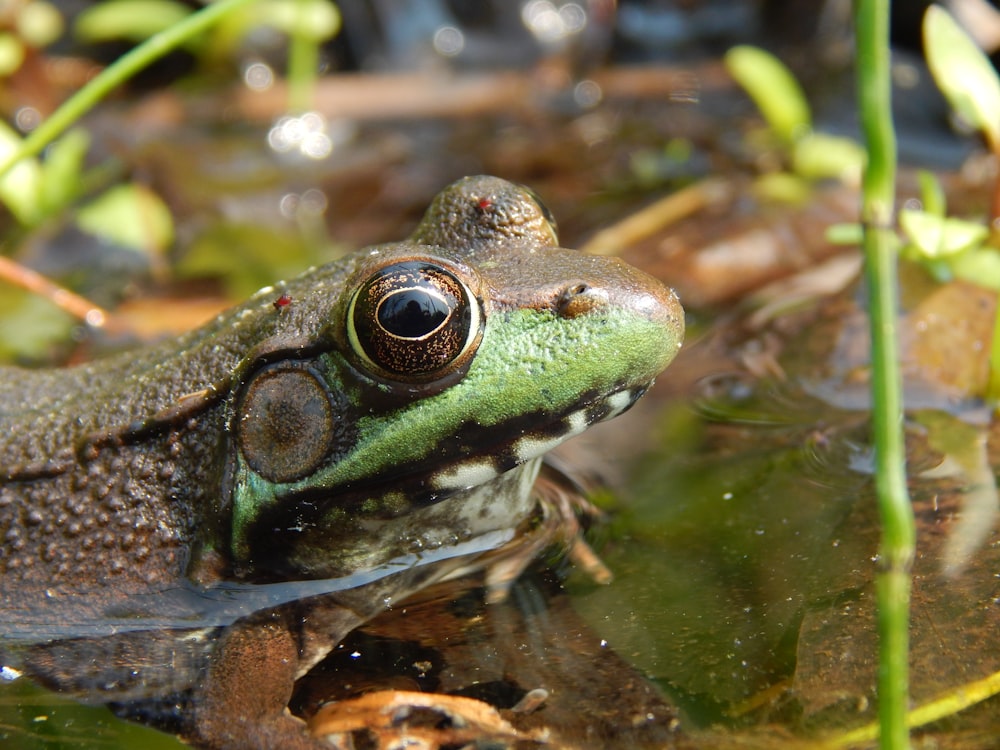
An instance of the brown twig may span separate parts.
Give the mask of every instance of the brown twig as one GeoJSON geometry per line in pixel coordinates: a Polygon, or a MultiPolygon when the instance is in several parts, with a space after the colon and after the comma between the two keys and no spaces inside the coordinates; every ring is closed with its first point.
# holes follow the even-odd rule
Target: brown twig
{"type": "Polygon", "coordinates": [[[125,327],[112,314],[95,303],[59,285],[33,270],[0,255],[0,278],[15,286],[39,295],[47,299],[59,308],[93,328],[101,328],[107,330],[117,330],[125,327]]]}

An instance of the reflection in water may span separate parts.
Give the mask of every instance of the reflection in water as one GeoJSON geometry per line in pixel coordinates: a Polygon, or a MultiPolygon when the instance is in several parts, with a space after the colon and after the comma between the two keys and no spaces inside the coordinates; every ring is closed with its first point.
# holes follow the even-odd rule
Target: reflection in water
{"type": "Polygon", "coordinates": [[[270,732],[279,740],[291,727],[282,728],[280,714],[267,695],[284,705],[283,690],[324,656],[327,649],[358,625],[423,586],[496,563],[518,572],[527,564],[545,526],[517,537],[515,529],[486,533],[468,541],[398,558],[365,574],[336,579],[267,585],[219,584],[205,590],[189,586],[130,599],[109,612],[96,597],[71,596],[55,598],[46,612],[10,611],[0,649],[8,681],[24,676],[54,691],[86,702],[112,704],[118,713],[190,738],[197,744],[202,733],[216,738],[229,736],[232,730],[219,729],[234,720],[246,723],[243,733],[268,747],[270,732]],[[228,714],[236,707],[243,715],[236,717],[228,714]]]}
{"type": "MultiPolygon", "coordinates": [[[[868,412],[834,407],[806,394],[792,376],[783,381],[716,377],[695,410],[685,405],[669,407],[661,413],[658,447],[641,461],[632,489],[635,495],[626,527],[602,554],[617,578],[613,587],[574,586],[581,612],[593,625],[613,634],[609,642],[655,678],[680,705],[690,728],[765,731],[768,747],[780,746],[771,731],[827,735],[874,720],[877,647],[874,582],[879,526],[872,484],[868,412]]],[[[907,426],[908,457],[919,547],[915,565],[911,630],[913,697],[917,706],[1000,670],[1000,650],[983,646],[1000,642],[996,573],[1000,566],[1000,532],[997,528],[994,471],[998,435],[994,426],[968,425],[948,412],[920,413],[907,426]]],[[[971,738],[1000,732],[995,699],[927,731],[955,742],[957,726],[971,738]]]]}
{"type": "Polygon", "coordinates": [[[580,620],[555,577],[551,571],[526,575],[515,585],[506,603],[486,605],[482,589],[466,589],[446,584],[426,592],[403,608],[395,609],[351,634],[341,646],[299,685],[292,704],[305,715],[313,714],[323,700],[344,699],[364,685],[392,686],[404,690],[424,690],[476,699],[501,709],[501,715],[521,731],[546,730],[549,740],[543,747],[690,747],[679,729],[674,711],[651,684],[643,679],[580,620]],[[530,692],[541,688],[548,693],[540,707],[529,712],[515,710],[530,692]]]}
{"type": "Polygon", "coordinates": [[[997,525],[999,506],[995,476],[989,462],[987,428],[980,424],[968,424],[945,412],[925,411],[915,415],[918,422],[925,426],[930,444],[943,455],[940,465],[924,472],[922,476],[928,478],[944,478],[953,477],[965,486],[962,509],[947,537],[942,555],[942,571],[946,577],[958,577],[984,546],[997,525]]]}
{"type": "Polygon", "coordinates": [[[40,613],[37,609],[5,607],[4,646],[15,643],[36,643],[55,639],[100,637],[134,631],[211,628],[231,625],[240,618],[256,612],[316,596],[363,589],[387,577],[416,568],[497,549],[514,537],[514,529],[507,529],[483,534],[470,540],[401,556],[369,570],[338,578],[258,584],[221,581],[205,589],[187,581],[185,586],[162,591],[134,595],[129,598],[127,611],[90,610],[86,602],[71,597],[54,616],[52,607],[40,613]]]}
{"type": "MultiPolygon", "coordinates": [[[[636,673],[578,618],[553,573],[544,570],[521,577],[505,602],[489,604],[480,576],[454,580],[426,589],[416,598],[389,610],[349,634],[332,653],[298,681],[290,705],[295,714],[309,720],[332,701],[347,701],[373,690],[419,691],[442,712],[450,709],[447,699],[435,700],[436,693],[459,696],[498,712],[504,725],[542,742],[531,746],[560,747],[583,741],[587,747],[678,747],[690,746],[679,732],[675,712],[654,686],[636,673]]],[[[183,685],[210,667],[208,650],[191,646],[217,644],[246,624],[226,629],[136,631],[100,638],[63,640],[28,649],[28,673],[53,688],[90,687],[93,696],[109,696],[110,683],[117,680],[114,712],[171,732],[186,732],[190,713],[204,710],[203,697],[183,685]],[[111,665],[112,658],[138,668],[153,661],[169,661],[178,678],[177,684],[144,682],[129,693],[121,665],[111,665]]],[[[324,617],[333,593],[291,603],[296,618],[324,617]]],[[[7,729],[6,737],[20,748],[55,747],[45,734],[7,729]]],[[[317,732],[339,725],[334,708],[315,720],[317,732]]],[[[243,685],[239,675],[227,688],[237,692],[258,689],[258,684],[243,685]]],[[[399,700],[396,693],[372,693],[375,702],[399,700]]],[[[90,734],[69,745],[89,748],[96,735],[90,734]]],[[[136,732],[122,729],[118,746],[125,747],[136,732]]],[[[371,741],[367,730],[358,729],[354,741],[371,741]]],[[[489,726],[475,734],[478,740],[490,740],[489,726]]],[[[267,629],[269,620],[257,618],[254,627],[267,629]]],[[[361,588],[361,595],[370,596],[374,581],[361,588]]],[[[357,717],[346,716],[347,723],[357,728],[357,717]]],[[[267,616],[279,616],[280,606],[267,616]]]]}

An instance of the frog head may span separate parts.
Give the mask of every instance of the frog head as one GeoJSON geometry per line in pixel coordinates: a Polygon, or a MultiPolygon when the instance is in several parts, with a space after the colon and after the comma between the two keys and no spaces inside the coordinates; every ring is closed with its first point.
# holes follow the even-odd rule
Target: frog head
{"type": "Polygon", "coordinates": [[[228,408],[232,447],[224,489],[232,519],[230,547],[236,569],[253,577],[336,577],[393,564],[413,564],[478,538],[500,539],[531,515],[534,505],[531,490],[540,457],[561,442],[630,407],[678,352],[683,335],[683,314],[675,295],[658,281],[614,258],[590,256],[559,247],[553,219],[529,190],[492,177],[472,177],[449,186],[435,200],[408,240],[370,248],[286,286],[289,304],[269,336],[243,363],[228,408]]]}

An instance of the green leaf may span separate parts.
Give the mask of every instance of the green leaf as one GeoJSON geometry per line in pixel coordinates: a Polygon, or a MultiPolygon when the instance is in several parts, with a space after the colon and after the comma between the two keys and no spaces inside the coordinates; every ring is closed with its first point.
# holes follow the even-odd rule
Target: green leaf
{"type": "Polygon", "coordinates": [[[67,133],[49,147],[41,166],[40,193],[39,198],[41,211],[47,216],[62,210],[80,195],[83,161],[90,143],[90,136],[83,130],[74,130],[67,133]]]}
{"type": "Polygon", "coordinates": [[[792,151],[792,167],[796,174],[808,180],[835,179],[850,185],[860,185],[861,175],[866,159],[866,152],[858,143],[849,138],[821,133],[808,133],[800,138],[794,143],[792,151]]]}
{"type": "Polygon", "coordinates": [[[216,55],[227,52],[231,54],[236,50],[243,39],[254,30],[263,27],[271,27],[291,36],[300,35],[317,43],[332,38],[341,28],[341,18],[338,8],[328,0],[265,0],[250,5],[240,11],[227,15],[217,26],[213,36],[211,54],[216,55]]]}
{"type": "Polygon", "coordinates": [[[63,17],[58,8],[51,3],[36,0],[22,7],[21,12],[17,14],[17,32],[25,42],[38,49],[48,46],[63,34],[63,17]]]}
{"type": "Polygon", "coordinates": [[[954,277],[994,291],[1000,291],[1000,253],[991,248],[982,248],[960,255],[951,264],[954,277]]]}
{"type": "Polygon", "coordinates": [[[174,269],[179,278],[198,278],[215,277],[223,279],[229,298],[241,299],[279,278],[286,278],[301,272],[306,267],[316,262],[316,257],[302,236],[292,230],[286,231],[258,224],[243,224],[221,223],[209,228],[186,247],[184,255],[174,269]]]}
{"type": "Polygon", "coordinates": [[[785,65],[770,53],[752,46],[737,46],[730,49],[724,57],[724,62],[730,74],[748,93],[775,134],[786,142],[791,142],[801,135],[811,130],[811,113],[803,91],[794,77],[785,65]]]}
{"type": "Polygon", "coordinates": [[[989,235],[988,229],[982,224],[954,218],[944,217],[917,210],[902,209],[899,216],[900,226],[922,259],[936,259],[955,255],[983,243],[989,235]]]}
{"type": "Polygon", "coordinates": [[[22,41],[13,34],[9,32],[0,32],[0,77],[5,77],[9,76],[19,69],[25,57],[25,50],[22,41]]]}
{"type": "MultiPolygon", "coordinates": [[[[25,226],[32,226],[41,218],[39,197],[41,174],[39,162],[34,159],[23,159],[15,164],[9,171],[0,178],[0,199],[19,223],[25,226]]],[[[5,161],[20,147],[21,139],[13,129],[0,120],[0,163],[5,161]]]]}
{"type": "Polygon", "coordinates": [[[928,64],[937,84],[956,113],[974,127],[983,132],[993,152],[1000,152],[1000,80],[986,56],[943,8],[932,5],[926,12],[923,25],[924,43],[928,64]]]}
{"type": "Polygon", "coordinates": [[[3,284],[0,288],[0,361],[46,360],[53,352],[69,340],[77,321],[46,299],[24,290],[3,284]]]}
{"type": "Polygon", "coordinates": [[[112,188],[80,210],[77,217],[77,224],[85,231],[110,242],[152,254],[163,252],[173,242],[173,222],[169,210],[160,198],[146,187],[136,184],[128,184],[112,188]]]}
{"type": "Polygon", "coordinates": [[[299,35],[315,41],[323,41],[334,36],[339,31],[341,22],[338,8],[327,0],[272,0],[260,8],[261,12],[260,21],[291,35],[299,35]]]}
{"type": "Polygon", "coordinates": [[[775,172],[762,175],[753,181],[752,192],[759,201],[799,205],[804,205],[812,196],[812,190],[809,183],[797,175],[787,172],[775,172]]]}
{"type": "Polygon", "coordinates": [[[40,0],[35,0],[23,6],[17,16],[16,22],[17,32],[26,43],[36,48],[42,48],[56,41],[64,30],[64,20],[61,12],[51,3],[40,0]]]}
{"type": "Polygon", "coordinates": [[[182,3],[169,0],[113,0],[91,6],[78,15],[74,27],[75,35],[83,42],[97,42],[117,40],[143,41],[182,20],[190,14],[191,10],[182,3]]]}
{"type": "Polygon", "coordinates": [[[853,222],[851,223],[842,223],[832,224],[826,227],[825,234],[825,239],[828,243],[836,245],[859,245],[863,242],[864,232],[863,226],[859,223],[853,222]]]}

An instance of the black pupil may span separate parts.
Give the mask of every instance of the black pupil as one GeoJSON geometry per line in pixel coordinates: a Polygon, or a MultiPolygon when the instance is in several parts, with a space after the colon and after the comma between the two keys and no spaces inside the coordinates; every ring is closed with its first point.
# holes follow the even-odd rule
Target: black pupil
{"type": "Polygon", "coordinates": [[[432,332],[444,322],[450,313],[450,308],[444,299],[420,289],[406,289],[394,293],[387,297],[379,307],[377,315],[380,326],[389,333],[402,338],[418,338],[432,332]]]}

